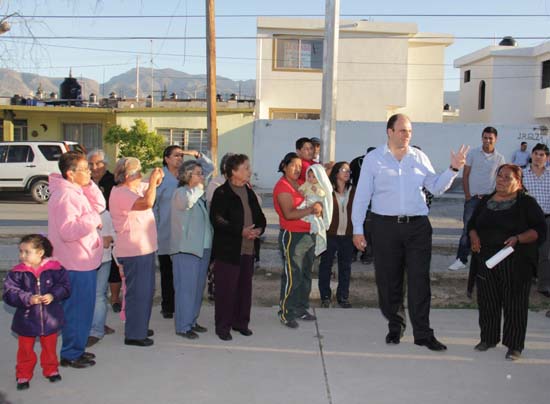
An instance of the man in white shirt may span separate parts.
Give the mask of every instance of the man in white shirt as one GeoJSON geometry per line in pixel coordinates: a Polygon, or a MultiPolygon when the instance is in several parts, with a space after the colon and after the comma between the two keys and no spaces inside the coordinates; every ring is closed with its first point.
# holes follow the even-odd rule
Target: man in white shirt
{"type": "Polygon", "coordinates": [[[520,150],[517,150],[514,154],[513,158],[512,163],[521,167],[522,168],[526,168],[529,162],[530,153],[527,150],[527,142],[523,141],[525,142],[521,142],[520,146],[520,150]]]}
{"type": "Polygon", "coordinates": [[[409,118],[401,113],[389,118],[387,125],[388,142],[365,156],[352,208],[353,242],[357,249],[364,251],[367,244],[363,232],[363,224],[369,203],[371,203],[372,221],[371,229],[372,234],[376,280],[381,311],[388,321],[389,332],[386,337],[386,344],[399,344],[407,323],[403,305],[404,293],[403,285],[405,269],[407,273],[408,309],[413,329],[414,343],[435,351],[447,350],[446,346],[436,339],[429,323],[429,315],[431,299],[430,278],[430,269],[432,242],[432,229],[429,221],[423,186],[437,196],[449,188],[458,172],[464,165],[468,148],[463,145],[457,153],[451,152],[451,166],[440,174],[436,174],[427,156],[421,151],[409,146],[412,133],[412,126],[409,118]]]}
{"type": "Polygon", "coordinates": [[[496,151],[495,146],[497,139],[498,133],[496,129],[492,127],[485,127],[481,135],[482,146],[471,150],[467,158],[463,173],[463,186],[465,198],[463,217],[463,230],[460,238],[455,261],[449,266],[449,270],[455,271],[466,268],[466,266],[470,252],[470,241],[467,232],[467,225],[476,207],[484,196],[491,193],[495,190],[496,174],[498,169],[505,161],[503,155],[496,151]]]}
{"type": "MultiPolygon", "coordinates": [[[[532,162],[528,167],[523,170],[523,184],[529,194],[535,198],[545,215],[548,233],[550,230],[550,170],[546,168],[546,164],[550,151],[547,145],[539,143],[532,148],[531,158],[532,162]]],[[[539,248],[539,257],[537,269],[537,286],[538,292],[550,298],[550,262],[549,258],[550,250],[550,236],[546,240],[539,248]]]]}

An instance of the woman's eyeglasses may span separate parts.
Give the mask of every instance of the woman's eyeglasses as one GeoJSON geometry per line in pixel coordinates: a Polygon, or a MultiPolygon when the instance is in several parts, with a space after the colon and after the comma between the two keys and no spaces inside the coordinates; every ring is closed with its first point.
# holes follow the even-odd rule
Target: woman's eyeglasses
{"type": "Polygon", "coordinates": [[[350,173],[351,175],[351,170],[348,168],[343,167],[339,169],[339,172],[346,173],[350,173]]]}

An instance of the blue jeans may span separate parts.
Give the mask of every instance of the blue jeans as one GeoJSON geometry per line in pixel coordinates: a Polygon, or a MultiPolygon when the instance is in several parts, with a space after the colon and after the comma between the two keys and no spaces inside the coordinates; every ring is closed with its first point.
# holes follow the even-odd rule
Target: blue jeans
{"type": "Polygon", "coordinates": [[[101,339],[104,335],[104,329],[106,320],[107,308],[107,288],[111,265],[111,261],[105,262],[104,261],[97,272],[96,293],[94,312],[91,331],[90,330],[90,335],[101,339]]]}
{"type": "Polygon", "coordinates": [[[145,339],[147,336],[153,301],[155,286],[155,252],[141,256],[127,257],[120,257],[119,261],[123,266],[123,271],[126,278],[126,284],[125,303],[126,309],[125,338],[130,339],[145,339]]]}
{"type": "Polygon", "coordinates": [[[320,295],[322,300],[329,300],[331,296],[330,282],[333,262],[336,254],[338,258],[338,285],[336,295],[338,302],[348,300],[351,270],[351,266],[354,247],[351,236],[327,236],[327,250],[321,256],[319,271],[319,287],[320,295]]]}
{"type": "Polygon", "coordinates": [[[210,260],[211,249],[204,249],[203,256],[199,257],[191,254],[180,253],[172,255],[173,273],[175,297],[175,323],[176,333],[184,333],[191,330],[197,321],[202,303],[202,299],[207,277],[208,268],[210,260]]]}
{"type": "Polygon", "coordinates": [[[71,293],[70,297],[63,301],[63,306],[65,319],[65,323],[62,330],[62,345],[60,353],[60,357],[64,359],[73,360],[78,359],[84,352],[88,337],[90,332],[95,303],[96,277],[97,270],[85,271],[81,271],[67,270],[71,286],[71,293]]]}
{"type": "Polygon", "coordinates": [[[474,196],[469,200],[464,203],[463,221],[464,225],[461,237],[459,243],[456,258],[461,260],[465,264],[467,263],[471,248],[470,247],[470,241],[467,228],[469,220],[472,216],[474,211],[481,201],[479,198],[474,196]]]}

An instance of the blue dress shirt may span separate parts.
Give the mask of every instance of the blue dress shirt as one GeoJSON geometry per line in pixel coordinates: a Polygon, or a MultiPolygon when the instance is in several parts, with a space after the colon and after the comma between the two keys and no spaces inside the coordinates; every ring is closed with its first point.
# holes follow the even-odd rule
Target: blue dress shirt
{"type": "Polygon", "coordinates": [[[371,211],[377,214],[395,216],[400,215],[415,216],[428,214],[423,187],[436,196],[446,191],[451,185],[457,173],[449,168],[440,174],[436,174],[428,157],[421,151],[410,146],[401,161],[397,160],[391,152],[387,145],[383,145],[370,152],[364,159],[352,209],[353,234],[363,234],[363,224],[369,203],[371,204],[371,211]]]}

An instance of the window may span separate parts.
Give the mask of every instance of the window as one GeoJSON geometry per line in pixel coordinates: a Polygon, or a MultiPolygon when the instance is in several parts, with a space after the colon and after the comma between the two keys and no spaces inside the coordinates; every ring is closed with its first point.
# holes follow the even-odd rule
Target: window
{"type": "Polygon", "coordinates": [[[38,148],[40,151],[48,161],[58,161],[60,157],[63,152],[60,146],[56,145],[38,145],[38,148]]]}
{"type": "Polygon", "coordinates": [[[294,38],[274,37],[274,61],[273,68],[284,70],[313,70],[317,71],[322,70],[323,56],[323,38],[294,38]]]}
{"type": "Polygon", "coordinates": [[[64,140],[74,141],[79,143],[84,146],[87,150],[98,149],[102,148],[102,125],[98,123],[63,123],[63,132],[64,140]]]}
{"type": "Polygon", "coordinates": [[[485,95],[486,87],[485,82],[486,81],[482,80],[479,85],[478,102],[478,110],[482,110],[485,109],[485,95]]]}
{"type": "Polygon", "coordinates": [[[320,110],[303,110],[281,109],[270,109],[270,119],[279,120],[320,120],[320,110]]]}
{"type": "Polygon", "coordinates": [[[7,163],[17,163],[32,162],[34,159],[34,153],[30,146],[25,146],[21,145],[21,146],[15,145],[17,146],[9,146],[7,157],[7,163]]]}
{"type": "Polygon", "coordinates": [[[209,152],[211,146],[209,137],[206,129],[194,129],[172,128],[156,128],[157,133],[163,136],[167,145],[178,145],[185,150],[196,150],[202,153],[209,152]]]}
{"type": "Polygon", "coordinates": [[[464,83],[466,83],[470,82],[471,74],[471,70],[466,70],[464,73],[464,83]]]}
{"type": "Polygon", "coordinates": [[[547,60],[542,62],[542,76],[541,87],[542,89],[550,87],[550,60],[547,60]]]}

